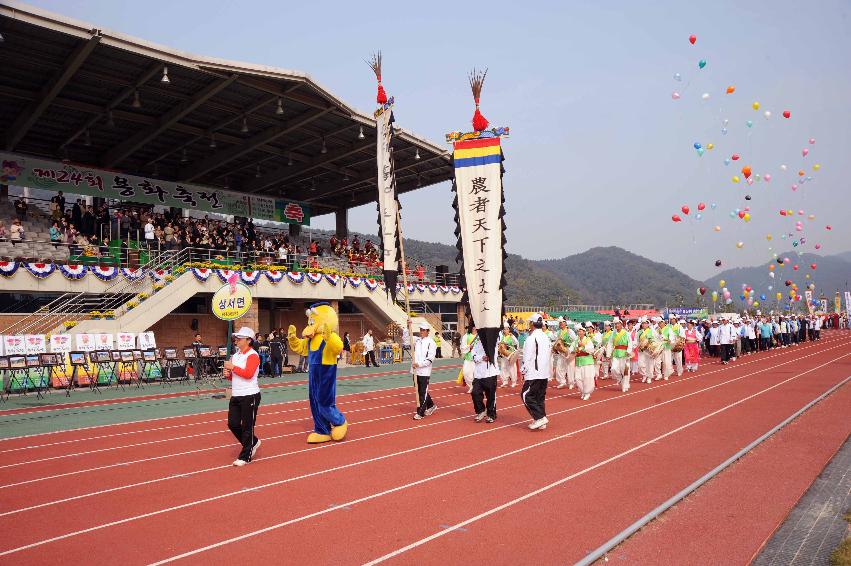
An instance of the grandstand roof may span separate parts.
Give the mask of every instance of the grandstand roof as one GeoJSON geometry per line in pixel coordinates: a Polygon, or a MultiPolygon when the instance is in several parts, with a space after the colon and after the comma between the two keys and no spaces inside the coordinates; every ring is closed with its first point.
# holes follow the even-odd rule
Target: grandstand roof
{"type": "MultiPolygon", "coordinates": [[[[68,159],[75,163],[141,175],[311,203],[316,215],[376,200],[375,121],[371,114],[357,111],[302,72],[205,57],[182,52],[13,1],[0,4],[0,69],[0,122],[3,126],[1,149],[33,156],[68,159]],[[162,82],[165,71],[170,82],[162,82]]],[[[448,149],[398,128],[394,141],[398,191],[405,192],[452,178],[452,171],[448,149]]]]}

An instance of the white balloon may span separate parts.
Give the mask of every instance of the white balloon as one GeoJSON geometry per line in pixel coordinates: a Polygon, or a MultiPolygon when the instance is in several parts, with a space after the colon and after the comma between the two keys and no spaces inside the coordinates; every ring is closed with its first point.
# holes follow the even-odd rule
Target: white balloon
{"type": "Polygon", "coordinates": [[[784,164],[780,166],[780,168],[782,171],[786,171],[787,170],[787,166],[784,164]]]}
{"type": "Polygon", "coordinates": [[[766,110],[764,113],[764,117],[767,119],[769,119],[771,116],[771,112],[766,110]]]}
{"type": "Polygon", "coordinates": [[[702,99],[704,100],[708,100],[710,97],[709,93],[705,93],[702,95],[702,99]]]}

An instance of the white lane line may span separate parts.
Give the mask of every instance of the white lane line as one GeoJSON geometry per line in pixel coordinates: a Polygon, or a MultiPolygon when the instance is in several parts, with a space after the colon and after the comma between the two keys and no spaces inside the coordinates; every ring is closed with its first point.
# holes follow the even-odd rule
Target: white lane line
{"type": "MultiPolygon", "coordinates": [[[[0,552],[0,556],[10,555],[21,551],[111,527],[239,495],[250,491],[283,485],[296,481],[408,454],[493,432],[527,422],[527,419],[510,423],[400,451],[346,464],[341,465],[255,486],[249,490],[245,489],[234,491],[106,523],[64,534],[0,552]]],[[[349,506],[395,492],[510,456],[582,432],[596,428],[711,390],[736,382],[751,376],[768,371],[778,366],[773,366],[701,389],[666,401],[659,402],[644,408],[556,437],[439,474],[356,500],[341,504],[349,506]]],[[[298,522],[340,509],[337,507],[324,510],[300,517],[200,549],[196,553],[220,546],[298,522]]],[[[604,400],[552,413],[556,415],[605,402],[604,400]]],[[[851,354],[847,354],[799,374],[800,376],[825,366],[851,354]]],[[[609,400],[624,398],[632,394],[627,393],[609,400]]],[[[659,387],[663,387],[683,381],[667,382],[659,387]]],[[[635,393],[656,389],[657,387],[651,387],[635,393]]],[[[801,358],[778,364],[786,365],[801,358]]],[[[376,436],[392,434],[391,431],[376,436]]],[[[319,449],[324,449],[325,445],[320,445],[319,449]]]]}
{"type": "MultiPolygon", "coordinates": [[[[25,451],[49,447],[118,437],[174,429],[180,429],[192,426],[197,426],[209,424],[222,424],[222,418],[151,428],[128,431],[59,441],[42,444],[24,446],[8,449],[0,450],[0,454],[7,453],[25,451]]],[[[409,392],[345,401],[345,408],[353,404],[377,400],[410,396],[409,392]]],[[[266,417],[272,415],[305,411],[309,411],[309,406],[287,409],[276,411],[263,411],[262,415],[266,417]]],[[[263,409],[281,404],[292,403],[288,402],[262,405],[263,409]]],[[[438,386],[444,385],[450,382],[438,382],[438,386]]],[[[439,390],[448,389],[447,387],[434,387],[439,390]]]]}
{"type": "MultiPolygon", "coordinates": [[[[231,466],[221,465],[188,472],[176,476],[172,475],[97,491],[0,513],[0,517],[98,495],[170,480],[176,477],[183,477],[222,469],[226,469],[231,466]]],[[[158,460],[217,449],[232,448],[231,444],[218,446],[146,458],[57,474],[45,477],[33,478],[10,484],[0,485],[0,489],[24,485],[122,466],[158,460]]],[[[468,418],[463,416],[436,422],[426,423],[411,427],[349,440],[347,444],[415,430],[425,427],[434,426],[468,418]]],[[[711,371],[638,390],[634,390],[631,394],[638,394],[665,386],[683,382],[732,369],[728,365],[711,371]]],[[[303,453],[309,450],[336,446],[336,443],[319,447],[312,447],[265,457],[257,462],[267,462],[273,459],[303,453]]],[[[619,399],[630,394],[626,394],[554,413],[558,414],[619,399]]],[[[834,349],[840,346],[835,346],[772,367],[778,367],[834,349]]],[[[265,438],[267,441],[305,433],[297,432],[265,438]]],[[[405,415],[392,415],[361,422],[364,424],[405,415]]],[[[574,397],[575,393],[552,397],[551,399],[574,397]]],[[[760,359],[740,364],[736,367],[758,363],[760,359]]],[[[446,408],[468,404],[459,403],[452,405],[443,405],[446,408]]],[[[521,407],[521,405],[506,406],[505,410],[521,407]]],[[[762,359],[781,356],[780,352],[762,359]]],[[[604,387],[607,389],[615,385],[611,384],[604,387]]]]}
{"type": "MultiPolygon", "coordinates": [[[[169,420],[222,412],[222,408],[209,411],[205,411],[184,415],[174,415],[166,417],[157,417],[124,422],[90,426],[64,430],[54,431],[0,438],[0,443],[27,438],[61,434],[102,428],[131,425],[149,422],[169,420]]],[[[371,374],[354,378],[347,378],[339,381],[346,382],[375,377],[392,377],[397,375],[401,377],[408,374],[407,370],[397,372],[388,372],[384,374],[371,374]]],[[[51,409],[52,410],[6,414],[0,413],[0,423],[4,416],[13,417],[19,415],[36,414],[40,412],[51,412],[55,410],[72,410],[78,408],[83,409],[87,406],[80,406],[51,409]]],[[[379,390],[369,390],[338,395],[337,399],[345,398],[351,396],[373,393],[379,390]]],[[[270,406],[297,403],[306,403],[307,399],[295,399],[297,400],[284,401],[265,405],[270,406]]],[[[435,368],[436,372],[458,369],[460,366],[449,365],[435,368]]],[[[380,391],[390,391],[398,389],[411,388],[410,384],[403,386],[384,389],[380,391]]],[[[96,407],[105,405],[93,405],[96,407]]]]}
{"type": "MultiPolygon", "coordinates": [[[[624,457],[681,431],[691,427],[721,413],[800,377],[805,374],[799,374],[794,376],[712,412],[669,431],[593,465],[544,486],[456,524],[384,555],[364,564],[364,566],[372,566],[388,560],[461,528],[541,494],[583,475],[624,457]]],[[[846,377],[840,382],[841,386],[848,382],[851,377],[846,377]]],[[[186,553],[176,558],[192,555],[194,553],[186,553]]],[[[167,561],[161,561],[156,564],[161,564],[167,561]]]]}

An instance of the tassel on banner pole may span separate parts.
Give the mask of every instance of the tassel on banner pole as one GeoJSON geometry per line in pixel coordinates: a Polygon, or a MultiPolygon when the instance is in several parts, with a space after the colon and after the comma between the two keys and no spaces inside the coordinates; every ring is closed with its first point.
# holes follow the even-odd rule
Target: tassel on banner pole
{"type": "Polygon", "coordinates": [[[382,56],[380,50],[377,53],[373,54],[372,59],[367,63],[375,74],[378,85],[376,101],[379,105],[383,105],[387,103],[388,99],[384,88],[382,85],[381,69],[382,63],[382,56]]]}
{"type": "MultiPolygon", "coordinates": [[[[472,120],[472,124],[474,132],[481,132],[487,129],[489,123],[485,117],[480,113],[480,95],[487,72],[487,68],[482,72],[473,69],[469,76],[469,80],[475,104],[475,111],[472,120]]],[[[380,64],[380,55],[379,57],[379,66],[380,64]]]]}

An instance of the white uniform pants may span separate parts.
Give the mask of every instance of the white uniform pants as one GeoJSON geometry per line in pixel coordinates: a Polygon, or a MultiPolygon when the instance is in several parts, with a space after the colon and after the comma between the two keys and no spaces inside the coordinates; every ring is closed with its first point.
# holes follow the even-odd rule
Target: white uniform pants
{"type": "Polygon", "coordinates": [[[643,379],[647,380],[652,379],[653,375],[653,359],[648,352],[641,351],[639,354],[639,370],[642,375],[643,379]]]}
{"type": "Polygon", "coordinates": [[[567,356],[562,354],[555,354],[555,377],[559,386],[565,385],[567,381],[567,377],[569,365],[567,356]]]}
{"type": "Polygon", "coordinates": [[[594,391],[595,387],[596,364],[588,364],[590,365],[578,366],[576,368],[576,378],[579,391],[582,395],[589,395],[594,391]]]}
{"type": "Polygon", "coordinates": [[[517,355],[513,354],[507,358],[501,357],[498,359],[501,383],[504,386],[510,383],[511,387],[516,386],[517,382],[517,365],[516,363],[517,355]]]}
{"type": "Polygon", "coordinates": [[[663,378],[664,378],[666,381],[673,372],[672,363],[672,354],[671,350],[666,348],[662,351],[661,358],[662,371],[661,372],[663,378]]]}
{"type": "Polygon", "coordinates": [[[475,364],[472,360],[464,360],[462,367],[462,372],[465,383],[468,387],[468,390],[472,388],[474,374],[475,364]]]}
{"type": "Polygon", "coordinates": [[[611,361],[611,370],[613,378],[621,387],[624,392],[629,390],[629,377],[626,371],[628,363],[628,358],[624,357],[613,357],[611,361]]]}
{"type": "Polygon", "coordinates": [[[663,354],[659,354],[659,355],[651,357],[652,377],[654,379],[662,379],[663,375],[662,370],[662,360],[663,354]]]}
{"type": "Polygon", "coordinates": [[[682,376],[683,372],[683,350],[676,352],[672,352],[672,357],[673,365],[676,370],[677,376],[682,376]]]}
{"type": "Polygon", "coordinates": [[[606,380],[609,376],[611,363],[611,359],[604,356],[601,361],[602,378],[606,380]]]}

